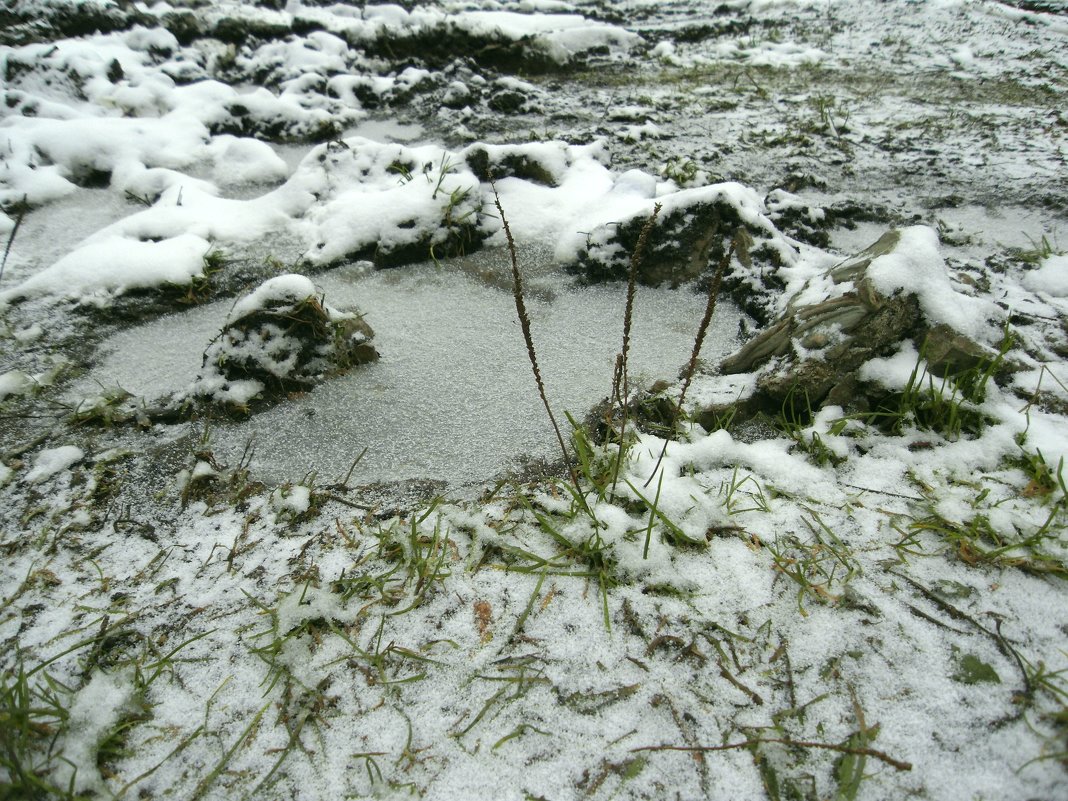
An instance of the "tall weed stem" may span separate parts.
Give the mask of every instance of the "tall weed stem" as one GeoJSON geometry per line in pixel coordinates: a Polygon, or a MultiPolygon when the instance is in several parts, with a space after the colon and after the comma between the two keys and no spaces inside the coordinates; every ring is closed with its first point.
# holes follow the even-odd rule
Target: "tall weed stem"
{"type": "Polygon", "coordinates": [[[618,449],[614,463],[611,494],[614,498],[625,450],[625,440],[628,417],[627,401],[629,394],[629,385],[627,368],[637,276],[649,238],[663,205],[656,203],[650,216],[643,225],[629,264],[627,290],[623,324],[622,350],[616,360],[612,391],[612,403],[618,403],[621,419],[620,423],[618,449]]]}
{"type": "Polygon", "coordinates": [[[8,238],[0,264],[0,280],[2,280],[3,275],[10,252],[16,236],[28,209],[27,197],[25,194],[20,203],[17,204],[18,213],[8,238]]]}
{"type": "Polygon", "coordinates": [[[580,498],[581,494],[578,476],[569,454],[562,435],[548,400],[539,367],[531,332],[530,321],[525,304],[522,276],[519,268],[514,240],[495,185],[493,189],[496,207],[500,215],[508,246],[512,269],[513,285],[513,296],[524,340],[540,398],[556,435],[564,460],[580,498]]]}
{"type": "Polygon", "coordinates": [[[735,233],[728,249],[719,262],[709,287],[706,307],[698,328],[690,358],[683,375],[683,381],[678,402],[673,412],[670,427],[654,468],[643,486],[648,487],[657,473],[665,456],[671,434],[675,429],[694,373],[707,331],[713,317],[724,273],[736,251],[743,264],[749,261],[748,245],[750,241],[748,233],[743,229],[738,229],[735,233]]]}

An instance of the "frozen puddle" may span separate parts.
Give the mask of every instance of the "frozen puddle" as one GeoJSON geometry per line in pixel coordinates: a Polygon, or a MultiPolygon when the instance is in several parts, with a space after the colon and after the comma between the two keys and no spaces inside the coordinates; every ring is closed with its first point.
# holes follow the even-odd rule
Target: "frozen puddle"
{"type": "MultiPolygon", "coordinates": [[[[267,481],[297,480],[313,470],[321,483],[343,479],[357,454],[368,449],[350,479],[355,484],[421,479],[444,481],[452,491],[477,486],[517,465],[524,457],[557,457],[557,446],[536,391],[510,291],[488,284],[505,277],[497,263],[487,283],[487,255],[478,263],[468,259],[467,267],[482,271],[482,280],[454,267],[417,266],[378,272],[347,268],[314,277],[331,306],[360,308],[373,328],[381,359],[238,423],[213,423],[212,446],[221,459],[235,460],[251,436],[255,438],[254,472],[267,481]]],[[[563,275],[531,277],[528,304],[542,374],[561,426],[566,425],[564,409],[581,418],[609,392],[615,355],[620,349],[624,285],[577,288],[563,275]]],[[[231,300],[161,319],[116,335],[105,345],[106,357],[90,380],[121,387],[150,399],[187,386],[199,371],[203,349],[222,324],[231,300]]],[[[705,298],[688,290],[638,289],[630,365],[632,383],[674,377],[689,355],[705,298]]],[[[736,345],[738,311],[721,302],[702,355],[709,360],[736,345]]]]}

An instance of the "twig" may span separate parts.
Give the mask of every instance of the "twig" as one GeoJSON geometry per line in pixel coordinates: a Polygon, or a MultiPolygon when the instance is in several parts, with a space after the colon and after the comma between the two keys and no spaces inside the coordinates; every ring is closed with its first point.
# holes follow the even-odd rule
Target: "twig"
{"type": "Polygon", "coordinates": [[[668,751],[697,752],[703,753],[739,749],[762,744],[780,744],[794,747],[824,749],[847,754],[869,756],[880,760],[900,771],[908,771],[912,769],[911,763],[895,759],[881,751],[864,747],[854,747],[820,742],[800,741],[784,738],[755,738],[735,743],[730,743],[718,746],[698,746],[694,747],[669,745],[647,746],[630,749],[631,752],[668,751]]]}

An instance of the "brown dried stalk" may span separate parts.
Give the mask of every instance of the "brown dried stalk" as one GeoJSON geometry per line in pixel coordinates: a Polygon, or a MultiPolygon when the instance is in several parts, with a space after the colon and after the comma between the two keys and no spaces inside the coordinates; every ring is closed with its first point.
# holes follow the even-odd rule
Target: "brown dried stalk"
{"type": "Polygon", "coordinates": [[[24,195],[21,201],[16,206],[18,212],[12,229],[9,235],[0,264],[0,280],[2,278],[13,243],[28,209],[27,196],[24,195]]]}
{"type": "Polygon", "coordinates": [[[613,477],[611,495],[615,494],[624,453],[624,441],[628,419],[627,399],[629,395],[629,385],[627,368],[637,276],[647,246],[647,242],[662,208],[662,204],[656,203],[650,216],[643,225],[630,261],[624,317],[622,349],[616,360],[612,392],[612,403],[618,403],[621,415],[619,434],[619,445],[613,469],[613,477]]]}
{"type": "Polygon", "coordinates": [[[749,253],[748,248],[751,241],[748,232],[740,228],[735,232],[728,249],[718,264],[709,288],[705,311],[698,328],[690,358],[684,371],[683,382],[678,402],[673,412],[670,427],[655,465],[649,477],[643,486],[647,487],[655,476],[665,456],[671,434],[675,429],[694,373],[707,331],[714,313],[724,273],[732,258],[736,253],[743,264],[749,264],[749,253]]]}
{"type": "Polygon", "coordinates": [[[530,327],[530,321],[525,304],[522,277],[519,268],[514,240],[495,186],[491,184],[494,194],[496,207],[500,215],[508,246],[512,266],[513,288],[513,295],[529,360],[531,364],[539,395],[558,440],[564,460],[576,489],[580,493],[578,476],[553,413],[546,394],[538,363],[530,327]]]}
{"type": "Polygon", "coordinates": [[[781,744],[793,747],[831,750],[836,752],[861,756],[869,756],[882,761],[900,771],[909,771],[913,768],[911,763],[895,759],[880,751],[865,747],[854,747],[829,743],[801,741],[784,738],[756,738],[734,743],[730,743],[718,746],[701,746],[697,747],[669,745],[647,746],[631,749],[631,752],[664,751],[677,751],[701,753],[739,749],[767,743],[781,744]]]}

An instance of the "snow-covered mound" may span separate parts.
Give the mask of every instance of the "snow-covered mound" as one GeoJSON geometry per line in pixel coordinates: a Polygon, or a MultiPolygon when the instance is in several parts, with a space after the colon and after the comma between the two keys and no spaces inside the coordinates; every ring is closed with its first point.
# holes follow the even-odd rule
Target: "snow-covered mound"
{"type": "Polygon", "coordinates": [[[284,392],[305,389],[325,376],[377,358],[378,354],[370,343],[374,333],[358,314],[341,312],[322,302],[310,280],[304,276],[289,274],[270,279],[235,304],[223,328],[204,353],[204,369],[192,387],[191,395],[245,411],[253,401],[266,399],[284,392]]]}

